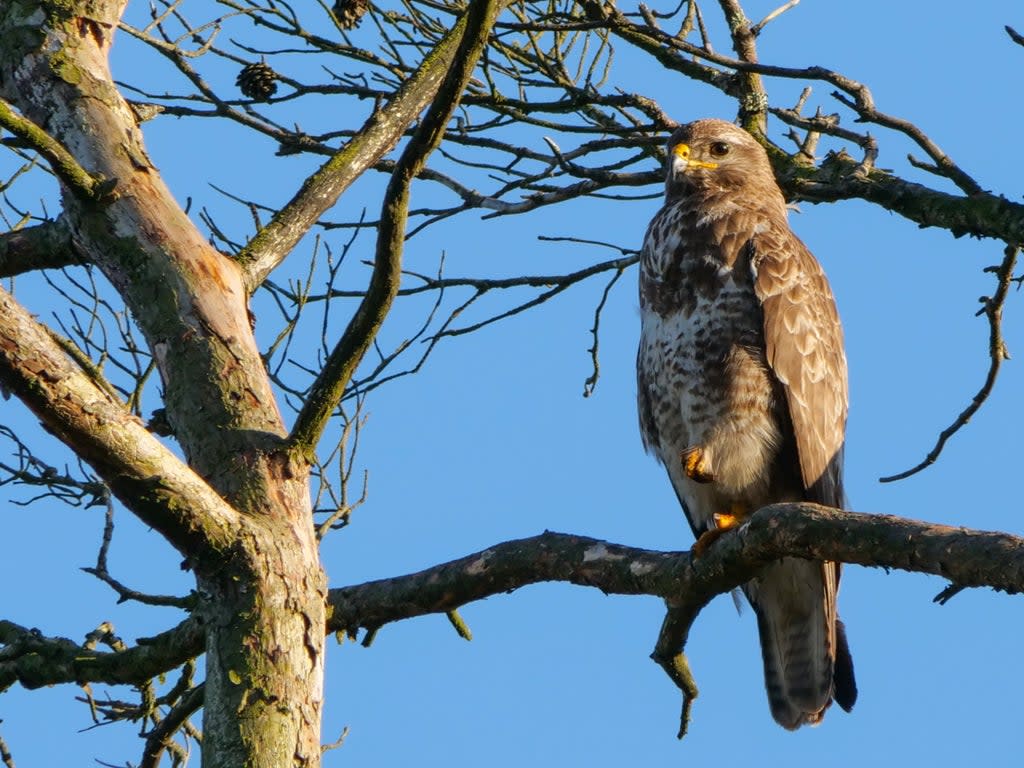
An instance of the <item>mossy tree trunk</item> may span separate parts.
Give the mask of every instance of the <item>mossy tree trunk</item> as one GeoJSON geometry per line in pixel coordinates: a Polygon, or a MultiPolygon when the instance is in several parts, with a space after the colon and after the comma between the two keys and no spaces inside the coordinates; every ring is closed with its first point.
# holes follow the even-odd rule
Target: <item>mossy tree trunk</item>
{"type": "MultiPolygon", "coordinates": [[[[320,436],[397,292],[411,182],[440,141],[504,1],[474,1],[422,65],[338,154],[364,169],[395,145],[427,104],[434,100],[398,163],[386,196],[371,289],[317,380],[291,434],[286,428],[252,332],[247,296],[353,180],[353,163],[329,160],[270,225],[289,234],[233,259],[212,248],[175,201],[148,156],[133,111],[115,86],[107,59],[126,0],[28,0],[0,5],[0,125],[46,159],[60,182],[63,211],[50,228],[54,248],[71,251],[77,261],[97,266],[120,294],[144,336],[161,378],[167,425],[186,456],[183,463],[139,422],[95,368],[73,362],[49,332],[0,288],[0,381],[36,413],[45,426],[95,469],[122,503],[176,547],[198,582],[193,613],[205,636],[203,760],[204,766],[319,766],[327,600],[327,581],[320,562],[309,493],[310,468],[320,436]]],[[[48,251],[48,240],[37,242],[38,264],[20,264],[21,272],[69,261],[48,251]]]]}
{"type": "MultiPolygon", "coordinates": [[[[214,766],[319,765],[326,585],[312,523],[308,463],[287,450],[286,431],[252,333],[241,269],[209,244],[177,204],[148,157],[131,109],[114,87],[107,58],[124,1],[10,3],[0,19],[0,33],[19,46],[7,45],[2,75],[2,95],[19,112],[11,119],[42,130],[67,155],[59,171],[66,223],[80,258],[99,267],[123,297],[154,355],[164,388],[167,418],[192,470],[227,502],[227,508],[211,514],[171,481],[158,501],[128,476],[150,473],[157,485],[164,482],[175,459],[168,452],[159,464],[138,472],[139,455],[130,444],[121,458],[103,457],[101,449],[89,449],[43,391],[33,406],[44,422],[99,468],[122,502],[174,542],[197,577],[198,614],[206,629],[204,764],[214,766]]],[[[140,429],[139,444],[156,440],[140,429]]],[[[70,408],[87,408],[85,400],[71,401],[70,408]]]]}

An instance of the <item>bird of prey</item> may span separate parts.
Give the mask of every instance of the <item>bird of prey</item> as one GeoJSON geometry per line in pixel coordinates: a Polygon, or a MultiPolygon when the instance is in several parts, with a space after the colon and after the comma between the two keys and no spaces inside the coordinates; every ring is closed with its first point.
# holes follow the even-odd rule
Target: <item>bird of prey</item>
{"type": "MultiPolygon", "coordinates": [[[[716,535],[743,522],[752,512],[771,503],[808,501],[839,508],[843,507],[842,461],[848,402],[842,331],[831,290],[819,263],[788,226],[786,204],[764,149],[745,130],[722,120],[704,119],[680,127],[669,139],[665,203],[649,224],[642,250],[639,287],[642,325],[638,356],[638,411],[644,446],[663,463],[702,551],[716,535]]],[[[756,612],[768,698],[773,719],[789,730],[820,722],[833,699],[848,712],[857,698],[852,662],[836,606],[840,564],[786,557],[771,564],[742,588],[756,612]]]]}

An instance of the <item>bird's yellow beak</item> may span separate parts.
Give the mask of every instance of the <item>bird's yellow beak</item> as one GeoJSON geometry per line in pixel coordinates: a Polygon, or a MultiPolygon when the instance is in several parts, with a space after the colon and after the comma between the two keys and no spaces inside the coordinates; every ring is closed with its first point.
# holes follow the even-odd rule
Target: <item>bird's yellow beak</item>
{"type": "Polygon", "coordinates": [[[716,169],[719,163],[705,162],[690,159],[691,149],[686,143],[680,143],[675,146],[673,150],[675,157],[684,162],[687,168],[699,168],[716,169]]]}

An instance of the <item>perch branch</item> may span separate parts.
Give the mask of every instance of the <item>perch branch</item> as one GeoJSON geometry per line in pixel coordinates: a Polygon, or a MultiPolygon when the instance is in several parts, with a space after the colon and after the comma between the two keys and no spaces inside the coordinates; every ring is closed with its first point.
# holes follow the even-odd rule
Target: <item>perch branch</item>
{"type": "Polygon", "coordinates": [[[451,611],[473,601],[545,581],[561,581],[597,588],[608,594],[651,595],[696,604],[729,591],[749,580],[765,563],[788,555],[933,574],[965,587],[985,586],[1012,593],[1024,591],[1024,537],[932,524],[898,517],[841,511],[813,504],[777,504],[760,510],[732,535],[722,536],[702,557],[692,561],[689,552],[660,552],[617,545],[587,537],[549,532],[530,538],[501,543],[483,551],[409,575],[330,590],[329,600],[333,610],[329,631],[355,631],[361,627],[377,627],[411,617],[451,611]]]}
{"type": "MultiPolygon", "coordinates": [[[[468,603],[544,581],[559,581],[601,589],[605,594],[652,595],[668,600],[670,610],[653,656],[692,698],[697,691],[681,651],[692,621],[714,596],[728,592],[752,578],[769,561],[792,556],[935,574],[962,588],[985,586],[1010,593],[1024,592],[1024,537],[931,524],[898,517],[841,511],[812,504],[779,504],[759,510],[742,526],[719,539],[697,560],[688,552],[661,552],[624,546],[582,536],[549,532],[530,538],[500,543],[480,552],[412,574],[330,590],[327,631],[355,635],[360,627],[373,632],[388,623],[429,614],[449,614],[468,603]]],[[[8,621],[0,621],[0,691],[17,682],[29,688],[64,683],[138,684],[174,668],[203,651],[203,627],[192,618],[159,636],[119,652],[98,652],[63,638],[49,638],[8,621]]]]}
{"type": "Polygon", "coordinates": [[[897,517],[847,512],[810,504],[781,504],[761,509],[732,534],[721,537],[699,559],[686,552],[656,552],[626,547],[584,537],[548,532],[531,538],[506,542],[461,559],[406,576],[331,590],[329,598],[333,610],[328,629],[354,636],[360,626],[373,634],[392,621],[433,613],[448,613],[466,603],[542,581],[564,581],[600,589],[605,593],[660,595],[670,607],[651,658],[660,664],[683,694],[679,738],[685,734],[697,688],[683,650],[691,624],[710,600],[747,582],[768,562],[787,556],[836,561],[940,575],[959,587],[986,586],[1011,593],[1024,592],[1024,539],[1012,535],[930,524],[897,517]]]}

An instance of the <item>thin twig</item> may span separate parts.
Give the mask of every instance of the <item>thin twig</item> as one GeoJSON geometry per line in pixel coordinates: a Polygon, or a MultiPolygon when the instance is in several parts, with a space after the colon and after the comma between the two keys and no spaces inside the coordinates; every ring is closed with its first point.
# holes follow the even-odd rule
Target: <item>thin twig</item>
{"type": "Polygon", "coordinates": [[[114,527],[114,508],[113,499],[108,495],[106,499],[106,509],[104,529],[100,548],[97,557],[97,564],[93,567],[83,567],[81,570],[92,575],[112,588],[118,595],[118,603],[134,601],[153,606],[166,606],[187,609],[193,607],[195,599],[172,596],[146,594],[130,588],[122,584],[109,573],[107,558],[113,537],[114,527]]]}
{"type": "Polygon", "coordinates": [[[289,439],[290,446],[305,456],[311,456],[331,415],[344,395],[346,387],[381,326],[398,291],[411,183],[443,138],[445,127],[458,105],[462,93],[488,37],[495,17],[509,0],[474,0],[466,10],[463,35],[454,54],[454,62],[437,91],[435,100],[421,122],[416,134],[403,151],[388,187],[383,204],[373,271],[367,293],[338,343],[326,362],[297,418],[289,439]]]}
{"type": "Polygon", "coordinates": [[[321,745],[321,752],[324,753],[342,747],[349,733],[349,727],[345,725],[338,739],[333,742],[321,745]]]}
{"type": "Polygon", "coordinates": [[[590,397],[596,388],[600,372],[599,357],[599,333],[601,314],[613,286],[622,275],[624,270],[619,268],[605,286],[600,300],[595,308],[593,325],[590,331],[592,338],[592,344],[589,350],[593,367],[592,373],[586,380],[584,384],[583,397],[590,397]]]}
{"type": "Polygon", "coordinates": [[[1009,245],[1005,248],[1003,261],[997,266],[985,269],[997,275],[997,286],[993,297],[982,297],[983,305],[978,314],[985,314],[989,323],[989,366],[985,381],[970,403],[947,428],[941,432],[934,447],[920,463],[900,473],[879,478],[879,482],[888,483],[908,478],[935,463],[949,439],[968,423],[989,397],[994,387],[1003,361],[1010,357],[1002,335],[1002,313],[1011,285],[1015,280],[1013,274],[1020,248],[1015,245],[1009,245]]]}
{"type": "Polygon", "coordinates": [[[682,694],[682,703],[677,738],[681,740],[687,734],[691,716],[692,706],[699,693],[684,650],[690,628],[704,605],[670,602],[651,658],[663,669],[682,694]]]}
{"type": "Polygon", "coordinates": [[[770,23],[777,18],[794,7],[799,4],[800,0],[790,0],[769,13],[760,21],[751,27],[751,32],[755,37],[759,35],[766,25],[770,23]]]}
{"type": "Polygon", "coordinates": [[[180,700],[147,735],[142,757],[139,768],[158,768],[162,754],[171,744],[175,733],[184,726],[190,716],[196,712],[203,705],[205,686],[201,683],[187,692],[180,700]]]}
{"type": "Polygon", "coordinates": [[[7,768],[16,768],[13,756],[5,740],[0,735],[0,760],[2,760],[3,764],[7,768]]]}

